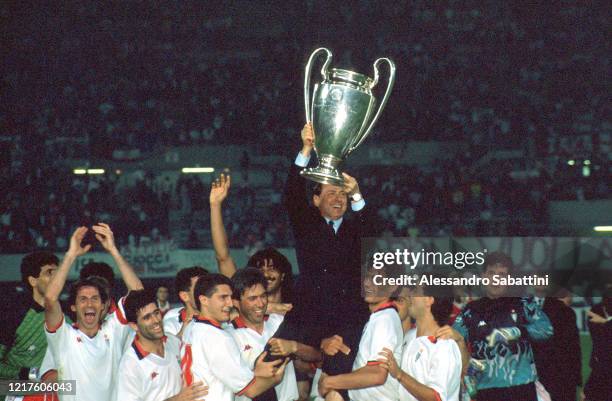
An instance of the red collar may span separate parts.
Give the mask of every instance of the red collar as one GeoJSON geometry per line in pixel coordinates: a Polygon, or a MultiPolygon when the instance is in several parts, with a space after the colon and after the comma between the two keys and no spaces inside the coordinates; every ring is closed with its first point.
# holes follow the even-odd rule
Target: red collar
{"type": "Polygon", "coordinates": [[[396,310],[397,311],[398,309],[394,302],[392,301],[388,301],[378,306],[372,313],[374,313],[387,309],[392,308],[396,310]]]}
{"type": "Polygon", "coordinates": [[[213,319],[206,318],[204,317],[194,316],[194,321],[198,323],[203,323],[211,325],[219,329],[222,329],[221,324],[217,321],[213,319]]]}
{"type": "MultiPolygon", "coordinates": [[[[235,329],[238,329],[249,328],[246,323],[242,317],[243,316],[237,316],[231,323],[235,329]]],[[[264,314],[264,322],[268,321],[269,317],[270,316],[266,314],[265,316],[264,314]]]]}
{"type": "MultiPolygon", "coordinates": [[[[148,356],[150,353],[143,348],[141,343],[139,341],[139,337],[140,336],[136,335],[132,343],[132,347],[140,360],[148,356]]],[[[163,336],[161,341],[165,344],[167,340],[167,336],[163,336]]]]}

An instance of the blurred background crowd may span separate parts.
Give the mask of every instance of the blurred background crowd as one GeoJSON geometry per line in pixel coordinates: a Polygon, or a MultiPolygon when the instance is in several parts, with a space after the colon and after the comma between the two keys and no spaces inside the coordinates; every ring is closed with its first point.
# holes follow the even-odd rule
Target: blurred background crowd
{"type": "Polygon", "coordinates": [[[108,221],[122,245],[171,239],[184,248],[210,247],[208,199],[210,176],[162,175],[162,169],[141,168],[140,162],[171,149],[217,145],[245,147],[231,173],[241,179],[234,187],[224,214],[232,247],[254,249],[267,245],[293,246],[285,213],[278,213],[286,171],[299,147],[299,132],[303,124],[303,70],[309,53],[320,45],[334,50],[334,65],[370,74],[372,62],[382,55],[394,59],[398,67],[396,87],[373,135],[363,146],[374,148],[385,143],[424,141],[462,144],[462,150],[450,159],[442,157],[426,164],[348,166],[352,175],[357,177],[367,202],[375,208],[382,222],[373,235],[574,235],[573,229],[549,224],[547,210],[550,201],[609,199],[611,178],[610,41],[606,39],[606,12],[581,2],[565,2],[563,7],[550,7],[545,1],[536,4],[464,1],[397,1],[388,5],[363,1],[337,6],[321,0],[300,2],[235,2],[223,6],[197,2],[165,1],[114,3],[82,2],[63,4],[62,9],[7,2],[0,5],[3,43],[0,126],[0,252],[15,253],[35,249],[63,250],[75,225],[108,221]],[[76,161],[129,164],[123,171],[112,169],[98,176],[72,174],[76,161]],[[257,164],[253,160],[270,155],[282,156],[273,163],[257,164]],[[489,156],[493,149],[515,155],[502,160],[489,156]],[[128,185],[119,178],[129,172],[138,172],[128,185]],[[262,174],[272,175],[265,185],[257,177],[262,174]]]}

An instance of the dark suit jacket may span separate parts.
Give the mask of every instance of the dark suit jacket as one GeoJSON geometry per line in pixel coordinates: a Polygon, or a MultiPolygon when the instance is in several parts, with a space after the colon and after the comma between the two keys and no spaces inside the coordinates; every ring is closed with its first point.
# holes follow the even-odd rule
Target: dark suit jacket
{"type": "Polygon", "coordinates": [[[546,298],[543,307],[543,311],[549,318],[553,327],[553,336],[547,341],[532,343],[538,376],[541,382],[550,394],[553,401],[560,401],[575,400],[576,394],[576,387],[581,385],[581,354],[579,334],[576,322],[576,315],[572,308],[555,298],[546,298]]]}
{"type": "MultiPolygon", "coordinates": [[[[584,391],[589,401],[601,400],[612,401],[612,381],[610,378],[610,366],[612,366],[612,319],[604,323],[594,323],[590,321],[588,323],[589,330],[591,334],[593,344],[590,364],[591,368],[591,374],[585,386],[584,391]]],[[[592,307],[591,311],[601,316],[605,316],[604,303],[600,303],[592,307]]],[[[607,299],[607,311],[609,315],[612,311],[612,303],[607,299]]]]}
{"type": "Polygon", "coordinates": [[[346,213],[336,235],[321,215],[318,209],[309,205],[305,186],[306,180],[299,176],[300,168],[293,164],[290,170],[286,184],[284,202],[288,211],[290,223],[294,234],[296,253],[300,273],[296,285],[297,316],[310,321],[309,330],[320,329],[319,337],[333,334],[346,322],[368,316],[367,309],[361,297],[361,281],[360,262],[361,238],[364,232],[367,236],[366,207],[351,216],[346,213]]]}

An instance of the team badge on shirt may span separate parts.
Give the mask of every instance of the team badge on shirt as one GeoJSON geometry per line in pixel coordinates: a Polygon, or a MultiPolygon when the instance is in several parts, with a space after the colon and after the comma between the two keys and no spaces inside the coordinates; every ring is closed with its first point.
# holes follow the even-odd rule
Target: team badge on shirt
{"type": "Polygon", "coordinates": [[[421,348],[418,353],[417,353],[415,358],[415,362],[418,361],[422,354],[423,351],[425,351],[421,348]]]}

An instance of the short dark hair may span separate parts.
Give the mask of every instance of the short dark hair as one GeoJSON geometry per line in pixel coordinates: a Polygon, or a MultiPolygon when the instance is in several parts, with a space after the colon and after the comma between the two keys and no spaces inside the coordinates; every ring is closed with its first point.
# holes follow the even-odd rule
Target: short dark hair
{"type": "Polygon", "coordinates": [[[244,294],[246,290],[258,284],[262,285],[265,291],[267,286],[267,282],[262,272],[258,268],[247,267],[236,272],[232,278],[233,288],[233,292],[232,299],[240,300],[242,295],[244,294]]]}
{"type": "Polygon", "coordinates": [[[38,278],[40,276],[41,268],[46,265],[59,265],[59,259],[52,253],[44,251],[36,251],[25,256],[22,260],[20,268],[21,272],[21,278],[22,282],[31,293],[33,289],[28,280],[28,277],[38,278]]]}
{"type": "Polygon", "coordinates": [[[452,287],[449,288],[445,286],[442,289],[441,286],[422,286],[424,295],[434,297],[434,302],[431,306],[431,312],[435,320],[439,326],[443,326],[449,324],[450,318],[452,311],[454,300],[452,292],[452,287]]]}
{"type": "Polygon", "coordinates": [[[153,304],[157,306],[155,294],[151,289],[145,289],[141,290],[130,291],[128,295],[125,297],[124,304],[125,316],[128,322],[137,323],[138,312],[149,304],[153,304]]]}
{"type": "Polygon", "coordinates": [[[216,291],[216,287],[220,285],[228,285],[233,293],[233,285],[232,280],[223,275],[216,273],[210,273],[200,277],[197,282],[194,289],[194,296],[197,309],[200,310],[201,308],[201,304],[199,298],[201,296],[211,297],[216,291]]]}
{"type": "Polygon", "coordinates": [[[510,256],[503,252],[499,251],[495,251],[487,255],[484,262],[483,267],[483,271],[486,271],[487,267],[492,266],[498,264],[507,267],[509,272],[513,271],[515,266],[510,256]]]}
{"type": "Polygon", "coordinates": [[[84,287],[92,287],[96,288],[99,292],[101,299],[102,303],[106,303],[109,299],[109,295],[110,291],[108,286],[108,282],[104,279],[98,276],[92,276],[79,280],[72,284],[69,297],[69,305],[75,305],[77,296],[80,289],[84,287]]]}
{"type": "Polygon", "coordinates": [[[313,195],[315,195],[320,196],[320,195],[322,191],[322,184],[318,183],[315,183],[312,187],[312,191],[313,195]]]}
{"type": "Polygon", "coordinates": [[[113,270],[111,266],[106,263],[102,262],[89,262],[83,266],[79,274],[80,279],[84,279],[88,277],[94,276],[101,277],[107,280],[107,281],[111,290],[114,286],[114,281],[115,279],[113,270]]]}
{"type": "Polygon", "coordinates": [[[279,251],[275,248],[269,247],[259,251],[252,255],[248,260],[247,267],[254,267],[258,269],[262,268],[265,259],[271,259],[275,268],[281,273],[285,275],[281,284],[281,290],[282,302],[292,302],[293,281],[292,266],[288,259],[279,251]]]}
{"type": "Polygon", "coordinates": [[[181,270],[177,273],[175,281],[175,287],[177,295],[182,291],[189,292],[191,285],[191,279],[194,277],[201,277],[209,274],[207,270],[200,266],[192,266],[181,270]]]}

